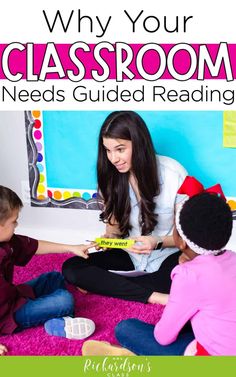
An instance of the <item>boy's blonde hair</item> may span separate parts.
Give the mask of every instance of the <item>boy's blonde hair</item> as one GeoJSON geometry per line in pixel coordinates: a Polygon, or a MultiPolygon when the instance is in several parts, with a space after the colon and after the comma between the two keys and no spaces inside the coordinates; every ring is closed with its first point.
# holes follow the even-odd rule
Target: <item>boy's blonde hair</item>
{"type": "Polygon", "coordinates": [[[0,224],[4,223],[11,215],[13,210],[17,209],[21,209],[23,207],[23,203],[19,197],[15,192],[8,188],[0,185],[0,224]]]}

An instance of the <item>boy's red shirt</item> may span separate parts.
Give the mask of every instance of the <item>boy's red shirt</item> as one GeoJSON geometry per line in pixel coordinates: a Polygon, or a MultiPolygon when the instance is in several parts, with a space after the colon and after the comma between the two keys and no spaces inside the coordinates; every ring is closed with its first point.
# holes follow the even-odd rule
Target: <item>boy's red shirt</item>
{"type": "Polygon", "coordinates": [[[25,266],[33,256],[37,250],[38,246],[38,241],[29,237],[17,235],[13,235],[10,241],[6,242],[0,242],[0,334],[10,334],[18,327],[14,319],[14,312],[24,304],[28,298],[35,298],[33,290],[30,286],[25,284],[15,285],[13,283],[13,279],[14,265],[21,266],[25,266]]]}

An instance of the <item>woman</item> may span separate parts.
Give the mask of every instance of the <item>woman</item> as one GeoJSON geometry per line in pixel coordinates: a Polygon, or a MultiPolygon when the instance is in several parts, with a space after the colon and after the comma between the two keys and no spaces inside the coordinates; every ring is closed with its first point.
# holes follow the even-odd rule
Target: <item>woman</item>
{"type": "Polygon", "coordinates": [[[83,344],[82,355],[106,355],[125,356],[134,354],[141,355],[194,355],[231,356],[236,355],[236,292],[233,288],[236,284],[236,253],[225,249],[232,233],[232,213],[226,201],[220,185],[216,185],[204,191],[198,191],[200,182],[189,177],[180,190],[186,197],[178,207],[176,215],[176,225],[173,235],[176,243],[182,251],[185,262],[175,267],[171,273],[172,279],[172,284],[168,301],[161,318],[155,326],[134,318],[121,321],[115,328],[116,338],[123,348],[105,342],[93,341],[88,341],[83,344]],[[183,325],[191,321],[192,327],[186,328],[183,332],[183,325]]]}
{"type": "Polygon", "coordinates": [[[85,290],[103,295],[147,303],[160,303],[166,298],[155,291],[169,293],[171,283],[170,273],[174,266],[178,264],[179,252],[174,246],[172,234],[176,196],[177,191],[187,174],[184,168],[176,161],[170,158],[162,156],[156,156],[150,134],[143,120],[137,113],[130,111],[117,111],[110,114],[104,122],[100,130],[98,150],[97,173],[99,191],[104,201],[104,209],[99,218],[107,224],[106,231],[106,237],[132,238],[137,242],[130,250],[113,249],[90,254],[88,260],[78,257],[69,258],[63,265],[63,273],[67,281],[85,290]],[[132,277],[122,276],[108,270],[135,270],[149,272],[141,276],[132,277]]]}

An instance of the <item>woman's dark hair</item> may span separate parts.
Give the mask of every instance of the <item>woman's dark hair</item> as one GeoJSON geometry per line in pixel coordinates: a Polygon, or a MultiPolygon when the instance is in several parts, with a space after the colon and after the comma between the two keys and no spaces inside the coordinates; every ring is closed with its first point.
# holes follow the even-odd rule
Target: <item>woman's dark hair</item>
{"type": "Polygon", "coordinates": [[[8,188],[0,185],[0,223],[4,222],[12,215],[12,211],[16,209],[20,209],[23,205],[22,201],[21,200],[15,192],[8,188]]]}
{"type": "Polygon", "coordinates": [[[140,205],[140,224],[143,235],[150,234],[153,230],[157,223],[157,217],[154,213],[155,206],[154,197],[159,194],[159,185],[155,152],[151,137],[146,125],[142,118],[136,113],[132,111],[117,111],[111,113],[105,120],[100,130],[98,151],[97,170],[98,188],[104,200],[105,207],[100,216],[101,220],[112,225],[114,221],[119,224],[119,228],[122,236],[127,237],[131,228],[129,221],[131,207],[129,193],[129,178],[130,172],[124,173],[119,173],[112,163],[108,160],[106,151],[103,144],[103,138],[122,139],[132,141],[132,171],[137,180],[139,192],[141,198],[140,205]]]}
{"type": "Polygon", "coordinates": [[[179,219],[181,227],[185,235],[188,239],[204,249],[211,250],[220,250],[228,243],[232,230],[232,213],[227,203],[220,197],[212,193],[203,193],[192,197],[184,203],[183,207],[180,213],[180,219],[179,219]]]}

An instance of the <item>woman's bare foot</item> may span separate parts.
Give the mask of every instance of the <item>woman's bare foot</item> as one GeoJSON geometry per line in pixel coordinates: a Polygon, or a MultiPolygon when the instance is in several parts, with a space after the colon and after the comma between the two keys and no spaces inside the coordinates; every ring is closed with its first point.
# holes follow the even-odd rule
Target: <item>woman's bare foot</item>
{"type": "Polygon", "coordinates": [[[153,292],[149,298],[147,303],[156,304],[166,305],[168,301],[169,295],[170,294],[165,294],[157,292],[153,292]]]}
{"type": "Polygon", "coordinates": [[[0,344],[0,356],[2,356],[6,354],[8,350],[7,349],[4,345],[0,344]]]}
{"type": "Polygon", "coordinates": [[[90,341],[85,341],[82,347],[82,355],[85,356],[109,356],[107,355],[114,356],[135,356],[135,354],[128,350],[128,349],[120,347],[121,346],[111,344],[107,342],[103,341],[89,340],[90,341]]]}
{"type": "Polygon", "coordinates": [[[89,292],[88,291],[79,287],[75,287],[83,294],[85,295],[89,292]]]}

